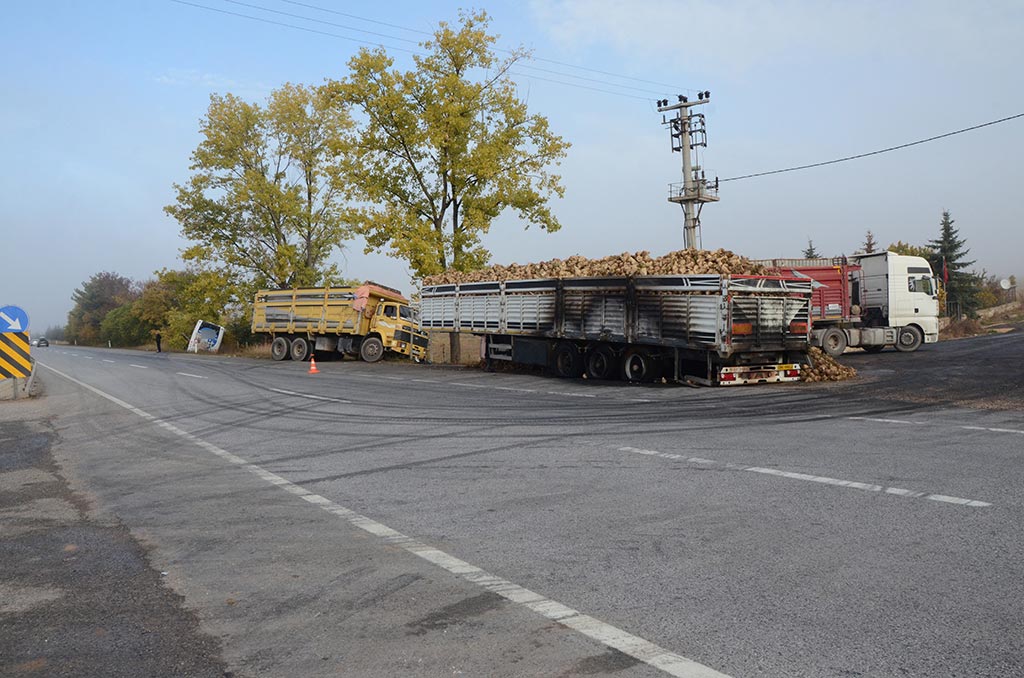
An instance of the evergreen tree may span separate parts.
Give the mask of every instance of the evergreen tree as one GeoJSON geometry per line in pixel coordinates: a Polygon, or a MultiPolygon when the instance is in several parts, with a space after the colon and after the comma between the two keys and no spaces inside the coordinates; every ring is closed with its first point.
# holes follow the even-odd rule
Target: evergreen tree
{"type": "Polygon", "coordinates": [[[868,254],[875,253],[877,250],[877,243],[871,230],[867,230],[865,240],[862,246],[863,253],[868,254]]]}
{"type": "Polygon", "coordinates": [[[815,248],[812,241],[809,237],[808,242],[808,247],[803,250],[803,257],[808,259],[813,258],[819,258],[822,256],[815,248]]]}
{"type": "Polygon", "coordinates": [[[976,262],[964,260],[970,250],[964,247],[967,241],[958,237],[958,229],[953,227],[954,221],[947,210],[942,213],[939,238],[928,242],[934,253],[930,259],[932,268],[938,278],[943,281],[946,291],[947,304],[951,302],[958,304],[961,313],[972,316],[978,307],[978,294],[980,287],[978,276],[965,270],[976,262]]]}

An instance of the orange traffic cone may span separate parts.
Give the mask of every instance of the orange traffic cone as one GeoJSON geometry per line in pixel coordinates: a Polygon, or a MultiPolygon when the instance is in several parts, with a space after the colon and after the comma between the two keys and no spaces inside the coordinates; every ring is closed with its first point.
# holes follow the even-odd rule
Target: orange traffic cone
{"type": "Polygon", "coordinates": [[[311,356],[310,361],[310,367],[308,371],[309,374],[316,374],[320,372],[317,368],[315,360],[315,356],[311,356]]]}

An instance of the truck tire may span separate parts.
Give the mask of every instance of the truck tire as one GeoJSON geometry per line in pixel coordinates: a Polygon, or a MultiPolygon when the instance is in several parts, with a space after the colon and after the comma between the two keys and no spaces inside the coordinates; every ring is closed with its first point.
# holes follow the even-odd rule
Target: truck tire
{"type": "Polygon", "coordinates": [[[362,360],[369,363],[373,363],[379,361],[383,356],[384,351],[382,342],[380,338],[374,336],[370,336],[363,339],[361,343],[359,353],[362,360]]]}
{"type": "Polygon", "coordinates": [[[586,373],[589,378],[599,380],[614,379],[616,374],[618,363],[613,350],[607,346],[598,346],[587,352],[585,359],[586,373]]]}
{"type": "Polygon", "coordinates": [[[296,361],[305,361],[310,356],[310,344],[308,340],[301,337],[297,337],[292,340],[290,350],[291,358],[296,361]]]}
{"type": "Polygon", "coordinates": [[[632,382],[645,382],[652,381],[658,377],[657,362],[651,355],[644,351],[631,349],[625,355],[622,361],[622,374],[625,381],[632,382]]]}
{"type": "Polygon", "coordinates": [[[562,342],[557,345],[552,356],[552,370],[556,376],[563,378],[579,378],[584,373],[584,364],[583,357],[576,346],[568,342],[562,342]]]}
{"type": "Polygon", "coordinates": [[[903,326],[899,330],[895,346],[898,351],[905,352],[909,352],[916,351],[923,342],[923,333],[915,326],[903,326]]]}
{"type": "Polygon", "coordinates": [[[290,343],[286,337],[275,337],[271,345],[271,356],[273,360],[278,361],[291,359],[290,348],[290,343]]]}
{"type": "Polygon", "coordinates": [[[838,328],[829,328],[821,335],[821,347],[829,356],[836,357],[843,353],[847,347],[848,343],[846,333],[842,330],[838,328]]]}

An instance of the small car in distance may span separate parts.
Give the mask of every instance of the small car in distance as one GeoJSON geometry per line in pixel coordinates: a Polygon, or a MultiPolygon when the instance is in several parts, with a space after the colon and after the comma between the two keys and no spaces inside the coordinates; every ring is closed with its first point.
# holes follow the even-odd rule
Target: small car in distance
{"type": "Polygon", "coordinates": [[[45,337],[41,337],[36,341],[38,342],[35,342],[38,347],[49,347],[49,342],[45,337]]]}

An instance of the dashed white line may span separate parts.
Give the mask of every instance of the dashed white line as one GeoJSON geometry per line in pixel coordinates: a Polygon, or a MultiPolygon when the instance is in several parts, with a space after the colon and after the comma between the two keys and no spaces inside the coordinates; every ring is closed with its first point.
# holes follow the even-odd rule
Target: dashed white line
{"type": "Polygon", "coordinates": [[[869,421],[879,423],[903,424],[918,425],[924,425],[924,422],[918,422],[906,420],[880,418],[860,417],[852,416],[854,417],[846,417],[850,420],[856,420],[869,421]]]}
{"type": "Polygon", "coordinates": [[[189,377],[194,378],[207,379],[208,377],[203,375],[199,375],[188,373],[180,372],[176,372],[177,375],[189,377]]]}
{"type": "Polygon", "coordinates": [[[116,361],[109,359],[103,359],[103,362],[111,363],[115,363],[116,361]]]}
{"type": "Polygon", "coordinates": [[[961,426],[960,428],[968,430],[976,430],[992,432],[1018,434],[1024,434],[1024,430],[1000,428],[969,426],[961,426]]]}
{"type": "Polygon", "coordinates": [[[147,368],[149,367],[136,364],[129,364],[129,366],[144,369],[149,369],[147,368]]]}
{"type": "Polygon", "coordinates": [[[293,396],[314,400],[333,402],[348,404],[352,401],[329,397],[297,392],[282,389],[270,388],[269,391],[283,394],[293,396]]]}
{"type": "Polygon", "coordinates": [[[855,489],[871,492],[883,493],[910,498],[918,498],[972,507],[991,507],[991,503],[975,500],[885,486],[881,485],[814,475],[761,467],[747,466],[682,455],[622,446],[619,451],[693,463],[715,465],[731,470],[750,472],[855,489]]]}
{"type": "Polygon", "coordinates": [[[729,678],[727,675],[576,610],[490,573],[474,565],[412,538],[315,493],[177,427],[98,389],[48,366],[42,366],[179,436],[272,484],[332,514],[347,520],[350,524],[472,583],[567,627],[604,645],[617,650],[677,678],[729,678]]]}

